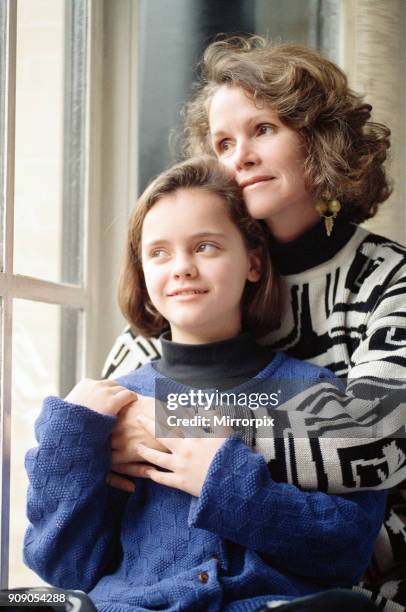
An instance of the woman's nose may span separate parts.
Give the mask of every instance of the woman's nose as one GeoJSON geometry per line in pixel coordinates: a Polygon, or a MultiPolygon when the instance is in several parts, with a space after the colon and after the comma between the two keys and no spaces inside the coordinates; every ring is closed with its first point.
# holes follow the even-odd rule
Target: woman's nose
{"type": "Polygon", "coordinates": [[[240,141],[237,145],[235,149],[234,160],[235,169],[238,171],[250,166],[257,165],[258,163],[258,155],[255,149],[251,143],[247,141],[240,141]]]}

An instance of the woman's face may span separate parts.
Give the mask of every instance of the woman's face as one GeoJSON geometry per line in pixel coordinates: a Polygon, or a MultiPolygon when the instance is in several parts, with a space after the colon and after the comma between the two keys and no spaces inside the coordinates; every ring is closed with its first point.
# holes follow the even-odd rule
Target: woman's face
{"type": "Polygon", "coordinates": [[[217,90],[212,99],[209,112],[210,131],[213,148],[220,161],[232,172],[243,191],[245,201],[250,214],[256,219],[265,219],[274,237],[281,241],[292,240],[317,222],[319,216],[315,209],[315,199],[305,186],[304,177],[304,165],[306,154],[302,141],[298,133],[281,122],[271,108],[255,101],[241,88],[224,85],[217,90]]]}

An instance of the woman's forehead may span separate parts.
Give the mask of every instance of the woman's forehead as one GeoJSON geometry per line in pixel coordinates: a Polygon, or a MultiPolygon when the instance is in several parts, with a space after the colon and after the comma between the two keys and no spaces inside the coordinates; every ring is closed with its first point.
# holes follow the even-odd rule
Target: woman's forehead
{"type": "Polygon", "coordinates": [[[229,126],[241,122],[253,122],[265,118],[274,122],[279,122],[277,114],[272,108],[261,101],[255,100],[254,97],[241,87],[224,85],[213,94],[209,110],[209,124],[212,137],[216,136],[229,126]]]}

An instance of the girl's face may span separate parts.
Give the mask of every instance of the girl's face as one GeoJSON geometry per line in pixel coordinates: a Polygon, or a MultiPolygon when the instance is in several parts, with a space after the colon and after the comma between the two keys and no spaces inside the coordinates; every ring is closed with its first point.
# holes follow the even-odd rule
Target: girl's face
{"type": "Polygon", "coordinates": [[[247,250],[240,232],[228,216],[224,202],[219,196],[199,188],[181,189],[158,200],[148,212],[144,220],[142,231],[142,260],[146,286],[151,300],[155,307],[170,324],[173,341],[189,344],[205,343],[227,339],[237,335],[241,329],[241,299],[247,280],[255,282],[259,279],[260,260],[257,255],[247,250]]]}
{"type": "Polygon", "coordinates": [[[256,219],[264,219],[275,238],[281,241],[288,241],[298,236],[318,221],[319,217],[315,209],[315,199],[306,187],[304,180],[304,165],[306,154],[299,134],[281,122],[271,108],[254,102],[242,88],[224,85],[217,90],[212,99],[209,114],[210,130],[213,148],[222,164],[230,170],[243,190],[244,198],[250,214],[256,219]]]}

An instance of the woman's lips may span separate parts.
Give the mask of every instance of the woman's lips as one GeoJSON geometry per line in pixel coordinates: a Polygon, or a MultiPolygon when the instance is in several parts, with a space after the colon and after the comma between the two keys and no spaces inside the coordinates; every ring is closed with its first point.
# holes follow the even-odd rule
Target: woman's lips
{"type": "Polygon", "coordinates": [[[241,183],[242,190],[246,189],[253,188],[262,183],[267,182],[274,180],[274,177],[268,176],[264,177],[252,177],[254,178],[248,180],[241,183]]]}

